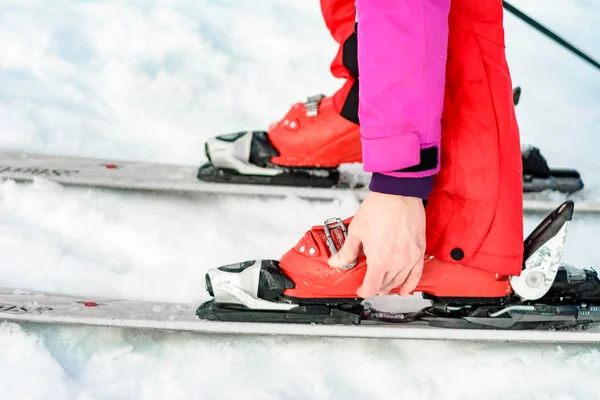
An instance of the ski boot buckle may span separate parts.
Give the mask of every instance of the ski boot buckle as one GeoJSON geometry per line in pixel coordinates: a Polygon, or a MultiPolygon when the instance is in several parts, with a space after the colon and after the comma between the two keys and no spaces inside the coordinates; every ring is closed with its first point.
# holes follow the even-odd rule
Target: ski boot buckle
{"type": "Polygon", "coordinates": [[[321,101],[321,100],[326,97],[322,94],[318,94],[320,95],[311,96],[307,97],[307,102],[306,100],[305,104],[307,111],[307,116],[310,117],[314,117],[318,115],[318,108],[321,101]]]}
{"type": "MultiPolygon", "coordinates": [[[[347,229],[343,221],[339,217],[329,218],[330,219],[325,220],[324,225],[324,230],[326,237],[326,243],[330,250],[332,256],[338,252],[338,249],[335,244],[337,240],[340,249],[343,246],[344,240],[347,236],[347,229]],[[336,241],[333,236],[337,239],[336,241]]],[[[352,268],[357,264],[357,260],[352,262],[352,263],[341,268],[342,270],[346,270],[352,268]]]]}

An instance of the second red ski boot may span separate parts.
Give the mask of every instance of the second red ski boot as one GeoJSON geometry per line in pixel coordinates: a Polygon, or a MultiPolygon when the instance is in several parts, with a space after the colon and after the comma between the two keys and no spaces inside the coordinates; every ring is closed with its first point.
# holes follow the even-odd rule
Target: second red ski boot
{"type": "Polygon", "coordinates": [[[247,131],[217,136],[209,139],[205,145],[205,152],[209,161],[199,169],[198,178],[205,181],[226,183],[259,184],[316,187],[342,187],[355,186],[354,178],[346,179],[340,178],[339,165],[362,162],[362,145],[360,136],[359,125],[344,118],[336,111],[332,97],[319,96],[308,97],[307,102],[294,104],[283,118],[270,126],[268,131],[247,131]]]}
{"type": "Polygon", "coordinates": [[[332,98],[321,95],[308,98],[307,102],[294,104],[287,114],[281,120],[269,126],[268,138],[279,154],[270,161],[277,165],[297,167],[323,167],[334,168],[346,163],[362,163],[362,153],[359,125],[353,123],[344,118],[335,110],[332,98]]]}

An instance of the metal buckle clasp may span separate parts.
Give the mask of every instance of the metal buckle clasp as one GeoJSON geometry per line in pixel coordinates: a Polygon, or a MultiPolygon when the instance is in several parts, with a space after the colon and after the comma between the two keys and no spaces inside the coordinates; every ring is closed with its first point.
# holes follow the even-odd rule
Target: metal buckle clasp
{"type": "Polygon", "coordinates": [[[307,116],[310,117],[314,117],[318,115],[318,108],[321,101],[321,100],[326,97],[322,94],[318,94],[320,95],[311,96],[307,97],[307,102],[306,100],[305,104],[307,111],[307,116]]]}
{"type": "MultiPolygon", "coordinates": [[[[347,229],[340,217],[336,217],[325,220],[324,225],[324,230],[326,238],[326,243],[330,250],[331,255],[337,254],[338,250],[335,244],[335,241],[332,235],[332,231],[338,229],[341,231],[343,240],[347,237],[347,229]]],[[[352,268],[357,265],[357,260],[356,260],[340,269],[345,270],[352,268]]],[[[339,245],[341,249],[344,242],[342,239],[339,245]]]]}

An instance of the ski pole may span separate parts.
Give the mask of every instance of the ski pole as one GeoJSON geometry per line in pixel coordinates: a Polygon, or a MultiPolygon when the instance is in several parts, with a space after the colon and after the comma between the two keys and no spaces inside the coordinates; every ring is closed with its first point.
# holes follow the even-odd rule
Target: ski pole
{"type": "Polygon", "coordinates": [[[503,7],[508,11],[551,39],[558,43],[597,68],[600,69],[600,63],[596,61],[581,51],[553,32],[506,1],[503,1],[503,7]]]}

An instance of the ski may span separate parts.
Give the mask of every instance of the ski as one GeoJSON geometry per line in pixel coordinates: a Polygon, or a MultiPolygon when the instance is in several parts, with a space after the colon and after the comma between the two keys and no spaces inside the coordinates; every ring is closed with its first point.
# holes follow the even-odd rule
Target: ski
{"type": "MultiPolygon", "coordinates": [[[[425,324],[434,328],[456,330],[479,330],[506,331],[509,338],[512,331],[549,331],[594,328],[600,333],[600,280],[594,269],[580,269],[560,263],[567,234],[567,228],[573,216],[574,203],[568,200],[550,213],[524,241],[522,270],[518,276],[503,276],[436,259],[432,256],[426,257],[423,272],[416,292],[422,292],[423,299],[432,301],[428,307],[413,307],[412,311],[382,311],[356,297],[356,290],[361,285],[366,269],[364,254],[345,268],[331,270],[326,261],[341,248],[347,233],[345,222],[335,218],[326,220],[322,227],[314,227],[306,233],[297,245],[279,260],[252,260],[223,266],[207,271],[205,286],[212,299],[202,304],[195,312],[200,318],[211,321],[236,322],[338,325],[367,325],[385,323],[395,327],[425,324]]],[[[397,293],[398,287],[389,292],[397,293]]]]}
{"type": "MultiPolygon", "coordinates": [[[[328,201],[350,196],[362,201],[369,192],[367,188],[368,175],[350,170],[339,172],[335,177],[335,183],[321,184],[317,176],[305,180],[305,185],[297,185],[282,183],[264,183],[264,176],[251,175],[247,183],[240,183],[235,179],[239,174],[229,171],[224,176],[218,172],[212,175],[215,181],[200,179],[204,175],[211,175],[212,168],[209,163],[201,166],[154,163],[120,160],[41,154],[36,153],[0,150],[0,179],[21,182],[32,182],[37,179],[46,179],[67,186],[93,187],[110,189],[188,194],[201,193],[221,195],[252,196],[281,198],[291,196],[296,196],[307,200],[328,201]],[[309,186],[306,182],[316,182],[314,186],[309,186]],[[214,177],[223,177],[222,182],[214,177]]],[[[525,192],[530,188],[536,193],[524,193],[524,212],[548,212],[555,208],[554,199],[541,199],[539,191],[549,187],[570,189],[574,184],[572,178],[551,177],[543,179],[534,179],[524,176],[525,192]]],[[[600,203],[581,201],[578,205],[578,213],[600,213],[600,203]]],[[[581,186],[577,182],[574,189],[581,186]]]]}
{"type": "Polygon", "coordinates": [[[458,329],[435,327],[424,324],[396,324],[377,320],[357,325],[295,324],[291,323],[229,322],[202,320],[196,314],[198,304],[157,302],[102,298],[42,293],[33,293],[5,288],[0,290],[0,320],[21,323],[50,324],[60,326],[72,326],[105,327],[172,332],[185,332],[205,334],[348,338],[419,340],[468,341],[491,342],[582,343],[600,343],[600,333],[580,330],[546,331],[475,329],[458,329]]]}
{"type": "MultiPolygon", "coordinates": [[[[203,282],[198,283],[212,299],[196,303],[177,303],[101,298],[50,293],[39,293],[7,288],[0,289],[0,320],[8,321],[65,325],[78,325],[221,334],[240,334],[359,338],[504,342],[577,343],[600,343],[600,280],[594,269],[580,269],[560,263],[568,227],[573,215],[574,203],[565,202],[548,215],[525,240],[523,270],[519,276],[497,279],[511,284],[512,291],[499,297],[439,297],[424,292],[420,301],[415,296],[398,298],[393,310],[352,296],[341,295],[340,287],[331,286],[331,296],[322,296],[329,290],[323,281],[311,285],[306,264],[298,264],[300,275],[293,275],[290,264],[283,270],[278,260],[253,260],[222,266],[208,271],[203,282]],[[310,296],[298,297],[303,288],[310,296]]],[[[347,232],[341,220],[331,219],[324,224],[325,242],[333,253],[347,232]]],[[[353,263],[334,274],[352,274],[357,264],[353,263]]],[[[472,270],[457,279],[463,281],[477,272],[472,270]]],[[[317,280],[329,279],[316,270],[317,280]]],[[[317,254],[300,247],[297,251],[317,254]]],[[[338,276],[334,276],[335,282],[341,282],[338,276]]]]}
{"type": "Polygon", "coordinates": [[[0,179],[7,179],[19,182],[32,182],[36,179],[46,179],[67,186],[76,186],[141,191],[185,193],[200,193],[278,197],[295,196],[316,200],[333,200],[341,195],[354,194],[364,199],[364,186],[353,176],[349,175],[339,179],[339,183],[331,187],[318,187],[207,182],[198,178],[200,171],[205,171],[206,166],[183,165],[80,157],[49,155],[25,152],[0,151],[0,179]]]}

